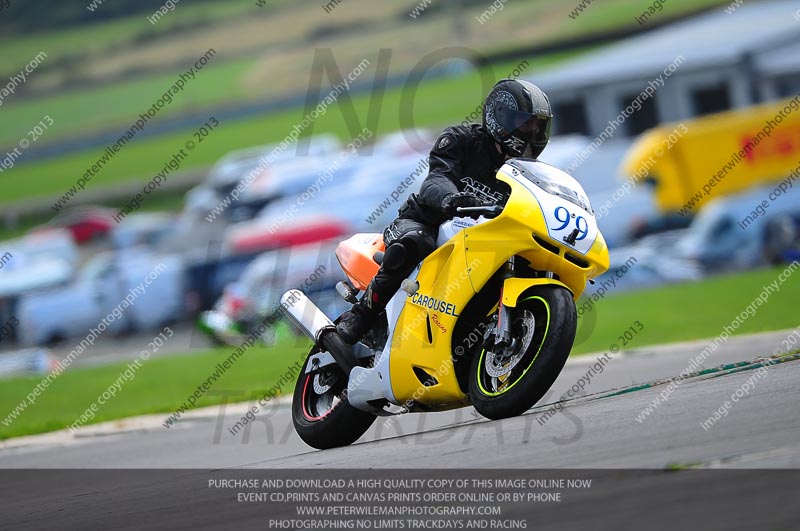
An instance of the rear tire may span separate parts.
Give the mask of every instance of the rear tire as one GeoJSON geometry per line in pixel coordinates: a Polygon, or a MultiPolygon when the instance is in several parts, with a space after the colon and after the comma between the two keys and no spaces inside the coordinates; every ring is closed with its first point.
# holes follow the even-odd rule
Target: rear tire
{"type": "Polygon", "coordinates": [[[560,373],[571,350],[575,336],[577,321],[576,308],[571,293],[563,287],[550,285],[534,288],[522,297],[513,311],[512,334],[520,344],[514,353],[503,353],[506,357],[482,350],[472,358],[469,377],[469,390],[473,405],[478,412],[489,419],[501,419],[521,415],[542,398],[560,373]]]}
{"type": "Polygon", "coordinates": [[[369,428],[376,419],[374,415],[360,410],[350,405],[346,397],[347,379],[341,369],[337,365],[309,373],[303,372],[299,375],[294,392],[292,406],[292,416],[295,429],[302,440],[311,447],[318,449],[327,449],[350,445],[361,437],[369,428]]]}

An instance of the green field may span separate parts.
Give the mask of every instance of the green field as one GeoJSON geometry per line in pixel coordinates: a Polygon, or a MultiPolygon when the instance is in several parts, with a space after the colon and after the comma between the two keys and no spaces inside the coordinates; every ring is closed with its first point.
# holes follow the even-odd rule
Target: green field
{"type": "MultiPolygon", "coordinates": [[[[126,131],[140,114],[146,112],[175,82],[181,72],[170,72],[136,79],[128,82],[64,93],[49,98],[28,100],[15,105],[3,106],[1,115],[5,123],[17,126],[0,128],[0,146],[14,143],[20,139],[20,133],[29,130],[47,114],[55,121],[40,141],[49,143],[83,132],[99,130],[110,131],[126,131]]],[[[160,110],[157,120],[201,108],[206,108],[248,95],[241,86],[230,82],[252,65],[253,59],[223,62],[212,59],[208,66],[196,74],[196,77],[172,103],[160,110]]],[[[192,65],[193,61],[187,61],[185,71],[192,65]]]]}
{"type": "MultiPolygon", "coordinates": [[[[620,343],[619,337],[638,320],[645,328],[625,349],[637,348],[645,345],[716,337],[760,294],[764,286],[776,280],[781,268],[715,278],[699,283],[674,286],[611,296],[599,301],[593,311],[582,319],[589,323],[596,316],[595,326],[582,325],[574,352],[578,354],[607,351],[612,343],[620,343]]],[[[172,413],[233,349],[221,348],[190,355],[153,359],[144,363],[133,380],[125,384],[117,397],[100,408],[96,422],[151,413],[172,413]]],[[[72,424],[122,372],[127,364],[115,364],[96,368],[75,369],[59,376],[43,394],[9,426],[0,425],[0,439],[60,429],[72,424]]],[[[195,405],[206,406],[224,402],[224,391],[237,393],[228,397],[227,401],[243,401],[262,396],[308,347],[304,341],[284,340],[272,349],[252,348],[195,405]]],[[[796,310],[796,301],[800,299],[800,283],[790,278],[759,310],[736,330],[736,334],[759,332],[796,327],[800,322],[796,310]]],[[[0,421],[39,383],[41,377],[5,379],[0,386],[0,421]]],[[[753,352],[751,358],[772,354],[768,352],[753,352]]]]}
{"type": "MultiPolygon", "coordinates": [[[[44,50],[48,55],[48,61],[56,61],[69,57],[80,57],[84,59],[90,59],[95,55],[118,51],[126,46],[132,45],[147,38],[162,37],[193,24],[210,24],[228,21],[254,9],[254,0],[228,0],[224,2],[200,2],[193,4],[183,4],[169,16],[165,16],[157,25],[150,25],[146,20],[144,15],[131,15],[112,20],[54,31],[27,32],[20,36],[4,36],[0,40],[4,52],[0,57],[0,72],[14,72],[23,67],[29,59],[44,50]]],[[[272,0],[269,4],[285,3],[272,0]]]]}
{"type": "MultiPolygon", "coordinates": [[[[483,2],[468,2],[462,10],[435,4],[424,16],[412,21],[406,12],[417,4],[415,0],[377,5],[367,0],[348,0],[329,15],[314,2],[270,2],[270,9],[260,9],[245,0],[238,0],[223,4],[210,2],[182,5],[153,27],[139,15],[57,31],[0,37],[0,45],[6,53],[0,59],[0,71],[13,71],[42,49],[48,52],[48,59],[23,88],[31,93],[13,94],[0,110],[0,146],[12,146],[47,114],[56,124],[37,141],[43,144],[101,131],[122,132],[201,54],[213,46],[219,54],[158,118],[230,104],[305,92],[314,48],[330,47],[343,71],[365,57],[374,63],[362,78],[371,80],[375,72],[378,48],[392,49],[391,74],[401,74],[444,43],[470,48],[486,54],[639,25],[634,21],[642,6],[634,0],[614,0],[593,4],[576,18],[568,17],[575,5],[546,2],[510,3],[483,25],[473,20],[487,8],[483,2]]],[[[0,205],[31,197],[60,195],[83,174],[103,150],[91,150],[37,163],[22,164],[4,173],[6,184],[0,205]]],[[[437,128],[462,118],[486,95],[474,71],[462,77],[426,82],[415,96],[413,124],[437,128]]],[[[303,115],[298,108],[223,125],[190,159],[187,167],[207,166],[232,149],[280,140],[303,115]]],[[[89,185],[110,185],[121,180],[150,178],[191,136],[191,130],[131,143],[89,185]]],[[[401,127],[398,108],[401,90],[389,90],[382,104],[377,134],[391,132],[401,127]]],[[[724,1],[720,0],[670,0],[658,16],[661,21],[724,1]]],[[[313,132],[331,132],[345,139],[348,134],[341,113],[333,107],[316,125],[313,132]]],[[[571,53],[532,58],[528,75],[575,54],[571,53]]],[[[517,62],[493,66],[496,78],[506,74],[517,62]]],[[[356,108],[363,118],[369,98],[355,98],[356,108]]]]}
{"type": "MultiPolygon", "coordinates": [[[[473,71],[457,78],[443,78],[422,84],[413,96],[413,124],[418,127],[439,127],[445,124],[462,121],[482,100],[485,95],[481,80],[483,74],[495,79],[507,75],[521,62],[517,61],[492,66],[479,72],[473,71]]],[[[244,147],[282,140],[304,116],[302,106],[275,114],[221,124],[203,143],[199,144],[182,166],[182,170],[210,165],[227,152],[244,147]]],[[[4,173],[8,176],[0,204],[34,196],[50,196],[64,193],[102,154],[104,150],[91,150],[55,159],[20,166],[4,173]]],[[[150,179],[192,136],[192,129],[135,142],[127,145],[92,179],[90,186],[97,187],[135,178],[150,179]]],[[[395,131],[402,127],[399,109],[403,88],[387,89],[381,104],[375,133],[379,135],[395,131]]],[[[344,140],[349,139],[348,127],[338,104],[330,107],[313,125],[313,134],[332,133],[344,140]]],[[[352,101],[362,125],[366,125],[366,118],[371,99],[370,95],[355,96],[352,101]]],[[[556,54],[531,61],[528,72],[549,64],[579,52],[556,54]]],[[[57,124],[62,121],[62,117],[54,111],[49,114],[57,124]]],[[[373,70],[363,74],[368,78],[375,74],[373,70]]]]}

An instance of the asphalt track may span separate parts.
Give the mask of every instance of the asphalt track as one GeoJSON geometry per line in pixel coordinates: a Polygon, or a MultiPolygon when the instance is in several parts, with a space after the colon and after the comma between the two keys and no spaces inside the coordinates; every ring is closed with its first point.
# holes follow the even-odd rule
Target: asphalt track
{"type": "MultiPolygon", "coordinates": [[[[308,447],[293,433],[287,401],[274,402],[240,433],[233,435],[226,429],[238,421],[248,405],[206,408],[192,413],[169,429],[163,427],[164,415],[125,420],[82,429],[75,435],[64,432],[10,440],[0,444],[0,468],[269,468],[346,467],[371,468],[493,468],[516,467],[539,468],[660,468],[690,464],[730,467],[800,468],[800,424],[796,406],[800,392],[800,362],[794,361],[769,366],[763,379],[753,370],[707,374],[686,379],[644,420],[637,423],[636,416],[667,387],[660,381],[677,376],[706,345],[703,341],[642,349],[615,355],[579,394],[584,396],[563,403],[563,410],[545,420],[544,413],[586,373],[597,357],[580,357],[569,361],[553,388],[537,406],[521,417],[493,422],[478,416],[472,408],[440,413],[381,419],[352,447],[319,452],[308,447]],[[727,415],[706,431],[701,425],[749,380],[748,393],[732,404],[727,415]],[[650,387],[606,398],[608,391],[647,383],[650,387]]],[[[731,338],[704,362],[706,368],[768,356],[778,350],[790,331],[731,338]]]]}
{"type": "Polygon", "coordinates": [[[796,408],[800,378],[800,360],[768,365],[757,379],[759,364],[735,364],[773,354],[790,331],[733,338],[703,364],[707,368],[728,364],[726,369],[689,377],[646,419],[638,423],[635,416],[668,387],[664,380],[678,375],[705,346],[705,342],[651,348],[614,356],[579,397],[565,402],[561,412],[543,422],[546,409],[586,373],[595,358],[579,358],[568,364],[548,397],[522,417],[493,422],[475,416],[471,409],[379,421],[356,445],[322,452],[305,447],[292,430],[286,401],[261,414],[250,430],[234,436],[226,432],[248,405],[201,409],[168,430],[162,426],[163,417],[145,417],[82,429],[76,437],[63,432],[7,441],[0,446],[0,469],[44,469],[40,470],[0,470],[0,526],[4,529],[275,529],[267,518],[297,518],[296,504],[239,504],[235,493],[208,488],[209,478],[297,476],[304,473],[350,477],[441,476],[469,474],[473,477],[550,477],[568,475],[595,478],[591,492],[572,492],[562,504],[503,504],[503,519],[526,519],[529,529],[541,525],[554,529],[797,529],[800,514],[795,495],[800,477],[800,425],[796,408]],[[749,381],[748,392],[739,398],[720,421],[707,430],[700,425],[749,381]],[[673,471],[686,466],[729,469],[673,471]],[[174,469],[170,470],[53,470],[58,469],[174,469]]]}

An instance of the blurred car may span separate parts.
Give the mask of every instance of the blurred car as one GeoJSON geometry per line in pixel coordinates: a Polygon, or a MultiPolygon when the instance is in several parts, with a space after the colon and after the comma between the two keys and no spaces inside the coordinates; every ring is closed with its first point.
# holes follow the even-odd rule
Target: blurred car
{"type": "Polygon", "coordinates": [[[211,169],[205,183],[209,188],[221,196],[227,195],[247,174],[258,166],[260,159],[268,155],[270,151],[274,148],[274,145],[267,145],[239,150],[229,153],[219,160],[211,169]]]}
{"type": "Polygon", "coordinates": [[[22,267],[35,262],[48,260],[55,256],[60,257],[73,267],[77,266],[81,255],[71,232],[66,229],[54,228],[29,234],[9,243],[10,247],[17,249],[18,253],[15,253],[17,267],[22,267]]]}
{"type": "Polygon", "coordinates": [[[790,263],[796,261],[800,261],[800,212],[778,216],[768,222],[765,228],[765,252],[766,258],[771,264],[790,263]]]}
{"type": "Polygon", "coordinates": [[[346,186],[324,189],[317,197],[299,206],[295,197],[289,197],[275,202],[261,211],[252,225],[269,227],[273,232],[284,230],[307,219],[314,219],[320,217],[320,212],[324,212],[324,216],[333,219],[347,227],[352,232],[357,232],[372,225],[374,231],[381,231],[386,224],[396,217],[396,208],[390,208],[384,209],[387,216],[378,215],[374,217],[371,224],[367,222],[371,210],[387,198],[385,190],[365,189],[359,193],[357,198],[353,198],[352,187],[346,186]]]}
{"type": "MultiPolygon", "coordinates": [[[[155,246],[160,253],[169,254],[176,253],[195,261],[199,257],[209,255],[212,250],[219,249],[229,224],[223,219],[217,219],[210,223],[205,217],[205,213],[185,209],[173,219],[173,226],[157,239],[155,246]]],[[[215,256],[220,256],[218,251],[215,256]]]]}
{"type": "Polygon", "coordinates": [[[115,334],[136,330],[156,329],[176,320],[183,314],[183,293],[182,266],[178,257],[160,256],[141,253],[129,253],[123,258],[117,253],[105,252],[95,256],[84,266],[75,282],[65,287],[25,295],[20,299],[17,311],[18,321],[18,336],[21,344],[28,346],[50,344],[72,337],[84,336],[119,305],[134,287],[140,286],[159,264],[163,264],[163,268],[149,285],[145,285],[143,293],[138,292],[132,305],[108,325],[108,333],[115,334]]]}
{"type": "Polygon", "coordinates": [[[41,290],[67,283],[72,279],[75,269],[68,261],[52,254],[44,254],[48,258],[43,260],[38,256],[24,255],[20,253],[15,253],[0,275],[0,299],[18,296],[24,293],[41,290]]]}
{"type": "Polygon", "coordinates": [[[156,212],[133,213],[124,219],[112,230],[110,238],[114,249],[123,249],[141,246],[153,250],[157,248],[175,229],[177,221],[175,214],[156,212]]]}
{"type": "Polygon", "coordinates": [[[211,212],[220,204],[221,196],[217,194],[213,188],[204,183],[197,186],[189,190],[184,197],[184,211],[197,215],[199,217],[204,216],[211,212]]]}
{"type": "Polygon", "coordinates": [[[100,239],[106,236],[115,226],[114,216],[118,214],[116,210],[103,207],[90,206],[67,208],[45,224],[31,230],[35,232],[57,228],[64,228],[71,232],[76,243],[82,244],[100,239]]]}
{"type": "Polygon", "coordinates": [[[336,311],[332,306],[335,284],[346,278],[335,258],[334,252],[337,242],[328,241],[299,246],[261,254],[246,268],[239,279],[225,287],[224,293],[213,309],[202,314],[198,323],[200,328],[216,342],[237,345],[255,328],[264,317],[277,311],[280,296],[290,288],[300,288],[325,310],[336,311]]]}
{"type": "Polygon", "coordinates": [[[312,213],[307,215],[297,216],[287,223],[276,228],[270,219],[258,219],[251,222],[241,223],[230,228],[225,239],[226,245],[235,253],[253,253],[323,241],[336,238],[342,239],[353,231],[351,226],[335,216],[324,213],[312,213]]]}
{"type": "Polygon", "coordinates": [[[631,228],[636,226],[655,212],[655,205],[652,199],[652,192],[644,186],[639,186],[623,195],[620,188],[599,191],[589,194],[590,199],[597,218],[598,225],[601,230],[606,241],[610,248],[627,244],[631,242],[631,228]]]}
{"type": "Polygon", "coordinates": [[[220,254],[208,253],[201,257],[195,256],[185,263],[185,279],[186,285],[185,306],[190,316],[195,316],[201,311],[210,309],[222,294],[225,286],[239,278],[243,272],[256,257],[259,253],[232,254],[227,251],[220,254]]]}
{"type": "MultiPolygon", "coordinates": [[[[53,229],[27,235],[22,238],[4,243],[1,248],[11,257],[5,261],[0,274],[0,322],[4,323],[17,315],[17,305],[20,297],[26,293],[33,292],[67,284],[74,278],[79,258],[78,250],[70,232],[65,229],[53,229]]],[[[16,335],[17,330],[15,326],[10,336],[6,340],[11,341],[16,335]]]]}
{"type": "Polygon", "coordinates": [[[767,264],[769,259],[767,245],[767,228],[770,222],[777,218],[800,213],[800,190],[793,188],[788,190],[773,201],[767,201],[767,208],[762,208],[763,213],[753,217],[753,213],[770,196],[773,186],[757,188],[747,192],[715,199],[705,205],[696,216],[687,231],[675,246],[677,256],[684,259],[697,262],[708,272],[749,269],[767,264]]]}
{"type": "Polygon", "coordinates": [[[323,134],[299,140],[292,146],[284,150],[278,149],[279,144],[273,144],[248,148],[231,152],[220,159],[212,168],[206,180],[206,184],[222,198],[230,193],[242,179],[259,166],[262,159],[272,155],[273,163],[301,157],[317,157],[331,154],[341,148],[341,143],[334,135],[323,134]]]}
{"type": "Polygon", "coordinates": [[[427,173],[427,167],[421,164],[421,158],[415,154],[393,160],[392,164],[372,165],[360,169],[346,182],[330,182],[312,197],[300,202],[297,197],[290,195],[271,204],[258,213],[257,221],[276,230],[291,224],[305,216],[313,216],[322,211],[327,215],[331,216],[350,226],[352,232],[365,231],[380,231],[397,216],[397,211],[411,193],[416,192],[427,173]],[[411,179],[411,184],[406,186],[406,179],[411,179]],[[397,191],[402,182],[401,191],[397,191]]]}
{"type": "Polygon", "coordinates": [[[232,204],[225,212],[226,217],[234,223],[253,219],[260,210],[273,201],[284,196],[298,195],[304,192],[324,173],[331,163],[331,159],[320,157],[305,157],[292,160],[277,161],[261,171],[251,184],[246,188],[237,201],[232,204]]]}
{"type": "Polygon", "coordinates": [[[71,233],[65,229],[49,229],[24,236],[23,238],[5,243],[2,248],[10,255],[10,259],[4,264],[0,278],[0,299],[15,296],[27,292],[39,290],[68,282],[74,275],[79,259],[79,254],[71,233]]]}
{"type": "Polygon", "coordinates": [[[276,162],[261,171],[258,176],[247,188],[236,203],[231,206],[228,218],[234,222],[252,219],[264,207],[281,198],[297,198],[301,196],[315,196],[325,188],[348,185],[363,168],[370,168],[374,179],[375,172],[381,172],[384,168],[393,166],[397,162],[398,156],[388,157],[383,155],[354,153],[345,151],[339,151],[324,156],[295,158],[276,162]]]}
{"type": "Polygon", "coordinates": [[[584,296],[590,296],[605,287],[607,291],[615,293],[669,284],[699,280],[702,276],[701,268],[694,263],[676,257],[669,252],[686,230],[675,230],[646,236],[632,245],[610,249],[610,266],[607,272],[595,279],[595,283],[587,285],[584,296]]]}
{"type": "Polygon", "coordinates": [[[692,216],[681,216],[675,213],[669,213],[662,215],[657,215],[653,217],[643,218],[635,218],[629,228],[628,239],[632,241],[638,240],[650,235],[687,228],[691,224],[692,216]]]}

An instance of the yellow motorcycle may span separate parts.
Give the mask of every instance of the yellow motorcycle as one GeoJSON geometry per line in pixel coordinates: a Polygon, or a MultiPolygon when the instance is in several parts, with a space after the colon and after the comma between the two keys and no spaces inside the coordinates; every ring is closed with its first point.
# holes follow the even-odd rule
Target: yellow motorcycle
{"type": "MultiPolygon", "coordinates": [[[[440,225],[437,247],[406,280],[386,307],[385,318],[358,343],[350,348],[335,332],[335,323],[298,290],[286,291],[281,300],[281,309],[314,343],[294,390],[292,416],[297,433],[310,446],[322,449],[352,444],[381,416],[446,410],[470,405],[490,420],[520,415],[542,398],[561,371],[573,345],[577,322],[575,303],[589,281],[609,269],[608,250],[583,187],[571,176],[543,162],[522,158],[508,160],[497,173],[497,179],[508,186],[506,205],[460,208],[459,216],[440,225]]],[[[338,292],[352,304],[378,270],[384,245],[381,234],[358,234],[338,245],[336,256],[350,281],[337,285],[338,292]]]]}

